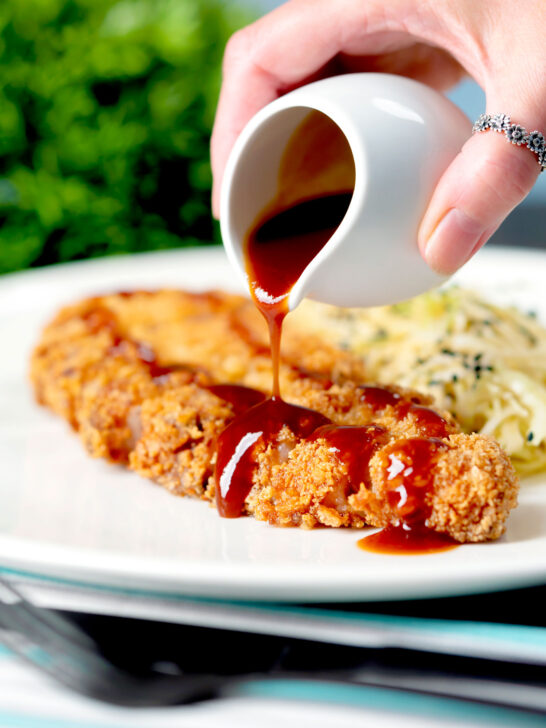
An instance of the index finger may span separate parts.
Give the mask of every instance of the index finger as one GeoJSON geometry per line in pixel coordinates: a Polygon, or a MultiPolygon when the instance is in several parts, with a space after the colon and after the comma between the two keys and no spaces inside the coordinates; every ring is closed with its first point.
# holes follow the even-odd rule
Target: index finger
{"type": "Polygon", "coordinates": [[[391,0],[386,9],[383,0],[335,0],[292,0],[236,34],[229,40],[224,57],[223,80],[211,142],[211,159],[213,175],[213,213],[218,217],[221,180],[228,156],[237,137],[251,117],[261,108],[284,93],[310,79],[338,54],[382,53],[402,46],[413,41],[402,23],[411,0],[391,0]]]}

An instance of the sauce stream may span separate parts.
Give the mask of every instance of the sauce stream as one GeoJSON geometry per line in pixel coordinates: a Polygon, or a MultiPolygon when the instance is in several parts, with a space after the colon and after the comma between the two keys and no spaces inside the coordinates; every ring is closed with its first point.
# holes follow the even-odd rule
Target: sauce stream
{"type": "Polygon", "coordinates": [[[277,440],[285,424],[298,438],[307,438],[319,427],[331,424],[329,419],[318,412],[286,403],[281,397],[279,377],[280,347],[283,321],[288,312],[288,298],[293,287],[305,269],[330,239],[345,215],[350,203],[354,186],[354,162],[348,142],[337,126],[326,116],[317,112],[310,112],[289,140],[280,164],[277,196],[262,212],[248,231],[244,244],[246,269],[252,298],[268,324],[273,372],[272,397],[241,413],[221,434],[218,441],[215,475],[217,507],[223,517],[237,517],[241,515],[246,497],[250,491],[256,463],[255,452],[257,447],[277,440]]]}
{"type": "Polygon", "coordinates": [[[287,403],[281,398],[279,380],[280,346],[283,321],[288,312],[288,297],[293,286],[309,263],[324,246],[340,223],[349,205],[352,193],[345,193],[324,198],[305,201],[293,207],[259,219],[247,236],[245,251],[251,294],[256,305],[264,317],[269,328],[273,376],[272,397],[240,414],[221,434],[218,441],[216,473],[218,511],[222,517],[239,517],[251,487],[255,464],[255,451],[257,447],[275,440],[285,424],[298,438],[307,438],[319,427],[330,424],[330,420],[316,411],[287,403]]]}
{"type": "Polygon", "coordinates": [[[273,382],[273,396],[280,396],[279,377],[279,365],[280,343],[283,321],[288,312],[288,299],[291,290],[305,269],[329,240],[341,222],[348,208],[353,192],[344,192],[337,194],[308,200],[260,219],[250,232],[246,241],[246,265],[251,294],[256,305],[266,320],[269,328],[274,377],[273,382]]]}

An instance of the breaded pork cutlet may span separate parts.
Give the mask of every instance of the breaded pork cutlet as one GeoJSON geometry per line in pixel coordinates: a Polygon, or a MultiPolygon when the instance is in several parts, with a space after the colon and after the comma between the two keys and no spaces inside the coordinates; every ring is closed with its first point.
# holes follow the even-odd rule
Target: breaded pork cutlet
{"type": "MultiPolygon", "coordinates": [[[[241,402],[251,407],[270,393],[271,373],[266,324],[250,302],[239,296],[216,292],[198,294],[169,291],[124,293],[92,298],[62,310],[45,330],[32,358],[31,375],[38,401],[68,420],[93,456],[124,464],[176,493],[214,501],[216,449],[219,436],[241,411],[241,402]],[[234,401],[226,393],[225,384],[253,388],[234,401]]],[[[512,465],[498,445],[488,437],[462,434],[448,413],[433,413],[429,397],[395,387],[377,388],[365,383],[362,361],[295,328],[288,318],[284,335],[280,378],[282,395],[288,402],[317,410],[332,423],[301,440],[285,425],[272,441],[258,441],[254,448],[255,469],[242,512],[278,526],[382,526],[411,523],[421,518],[427,526],[461,541],[481,541],[501,536],[509,511],[516,505],[518,484],[512,465]],[[356,438],[361,449],[360,467],[341,456],[341,441],[346,437],[356,438]],[[424,452],[428,466],[418,471],[424,452]]]]}

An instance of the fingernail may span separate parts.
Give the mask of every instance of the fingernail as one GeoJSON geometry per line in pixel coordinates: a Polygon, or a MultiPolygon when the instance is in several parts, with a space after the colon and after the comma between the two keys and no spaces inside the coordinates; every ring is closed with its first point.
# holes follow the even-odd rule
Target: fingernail
{"type": "Polygon", "coordinates": [[[424,257],[431,268],[442,274],[450,274],[454,272],[466,262],[488,237],[487,233],[482,224],[474,220],[457,208],[452,208],[443,217],[433,231],[425,247],[424,257]]]}

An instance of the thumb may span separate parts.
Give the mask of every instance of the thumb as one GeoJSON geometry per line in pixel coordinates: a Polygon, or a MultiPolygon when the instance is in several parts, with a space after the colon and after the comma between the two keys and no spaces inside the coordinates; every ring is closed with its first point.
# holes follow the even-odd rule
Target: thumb
{"type": "MultiPolygon", "coordinates": [[[[419,230],[419,247],[424,258],[433,269],[441,273],[452,273],[473,256],[496,230],[512,209],[524,199],[531,189],[540,171],[537,156],[524,146],[516,146],[509,143],[505,135],[491,130],[474,135],[470,138],[439,181],[419,230]]],[[[527,127],[529,132],[535,127],[527,127]]]]}

